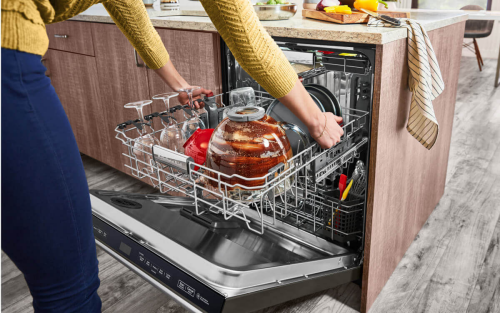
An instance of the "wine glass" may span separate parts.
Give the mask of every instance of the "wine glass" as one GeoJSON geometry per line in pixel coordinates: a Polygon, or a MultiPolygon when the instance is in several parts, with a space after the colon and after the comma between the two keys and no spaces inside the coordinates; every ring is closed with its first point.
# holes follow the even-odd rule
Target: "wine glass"
{"type": "MultiPolygon", "coordinates": [[[[171,150],[181,153],[185,152],[184,151],[183,145],[185,141],[179,128],[174,117],[170,115],[162,115],[162,123],[164,127],[161,133],[160,138],[160,145],[171,150]]],[[[180,93],[174,92],[163,93],[163,94],[156,95],[152,98],[155,100],[163,100],[168,113],[170,110],[170,98],[177,97],[180,93]]]]}
{"type": "Polygon", "coordinates": [[[161,100],[163,101],[168,113],[170,110],[170,98],[176,97],[180,94],[177,92],[166,92],[168,93],[164,93],[153,96],[153,99],[156,100],[161,100]]]}
{"type": "Polygon", "coordinates": [[[202,120],[201,120],[193,102],[193,92],[202,88],[200,87],[189,87],[187,88],[181,89],[178,91],[187,93],[189,98],[188,103],[189,109],[184,109],[186,120],[183,124],[182,129],[182,133],[185,143],[198,128],[205,129],[205,125],[202,120]]]}
{"type": "Polygon", "coordinates": [[[153,136],[146,131],[145,126],[143,111],[143,107],[152,103],[152,101],[150,100],[137,101],[137,102],[128,103],[123,107],[128,108],[132,108],[137,110],[139,118],[140,127],[136,127],[139,134],[138,138],[134,139],[134,147],[133,152],[137,159],[141,160],[142,162],[137,162],[136,160],[138,171],[148,174],[153,173],[153,169],[151,166],[147,166],[142,163],[143,162],[148,164],[151,164],[152,156],[152,145],[158,144],[158,140],[153,136]]]}

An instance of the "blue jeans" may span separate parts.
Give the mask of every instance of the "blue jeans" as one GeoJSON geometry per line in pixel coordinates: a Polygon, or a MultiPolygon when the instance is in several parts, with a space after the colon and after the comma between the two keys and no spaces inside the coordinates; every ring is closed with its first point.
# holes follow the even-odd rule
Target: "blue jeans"
{"type": "Polygon", "coordinates": [[[45,76],[45,68],[41,63],[40,56],[2,48],[1,139],[1,167],[2,249],[23,273],[32,295],[35,312],[101,312],[101,301],[97,293],[100,282],[98,276],[98,264],[93,233],[90,199],[84,169],[76,142],[67,117],[49,78],[45,76]]]}

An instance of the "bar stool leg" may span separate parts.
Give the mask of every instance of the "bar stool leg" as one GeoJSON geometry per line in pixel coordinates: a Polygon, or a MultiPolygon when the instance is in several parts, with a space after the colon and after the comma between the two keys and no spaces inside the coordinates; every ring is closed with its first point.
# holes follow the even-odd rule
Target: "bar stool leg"
{"type": "Polygon", "coordinates": [[[475,38],[473,38],[473,40],[475,51],[476,56],[478,63],[478,65],[481,72],[482,70],[482,59],[480,55],[479,48],[477,42],[475,38]]]}
{"type": "Polygon", "coordinates": [[[497,60],[497,65],[495,81],[495,88],[499,86],[500,85],[499,81],[500,77],[500,47],[499,50],[499,56],[497,60]]]}

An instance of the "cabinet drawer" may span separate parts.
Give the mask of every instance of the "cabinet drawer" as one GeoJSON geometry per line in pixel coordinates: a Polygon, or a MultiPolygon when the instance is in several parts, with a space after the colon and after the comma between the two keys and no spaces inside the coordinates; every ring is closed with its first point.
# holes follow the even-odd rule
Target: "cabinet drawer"
{"type": "Polygon", "coordinates": [[[94,48],[92,38],[91,26],[90,23],[85,22],[66,21],[64,22],[47,25],[46,28],[49,39],[49,48],[59,50],[94,56],[94,48]]]}

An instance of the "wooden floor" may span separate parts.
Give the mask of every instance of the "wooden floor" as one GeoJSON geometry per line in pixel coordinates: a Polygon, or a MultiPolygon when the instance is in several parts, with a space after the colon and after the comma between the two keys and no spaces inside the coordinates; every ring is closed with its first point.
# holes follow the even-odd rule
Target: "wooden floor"
{"type": "MultiPolygon", "coordinates": [[[[371,309],[372,313],[387,312],[500,312],[500,88],[494,90],[493,82],[496,60],[486,60],[483,72],[478,72],[476,60],[472,58],[463,58],[460,75],[450,159],[445,194],[409,249],[371,309]]],[[[99,249],[98,250],[101,285],[98,292],[103,302],[103,312],[133,313],[138,312],[186,312],[182,307],[99,249]]],[[[261,311],[261,313],[282,312],[333,312],[337,313],[358,312],[360,304],[360,288],[352,283],[261,311]]],[[[31,305],[32,300],[22,274],[2,251],[2,289],[2,313],[33,312],[31,305]]],[[[90,188],[116,190],[144,193],[152,192],[150,187],[87,157],[83,158],[90,188]]]]}

